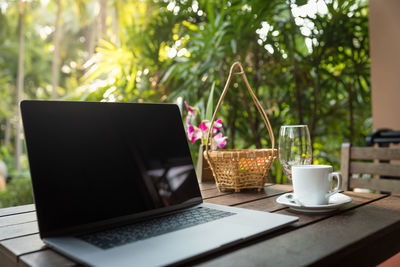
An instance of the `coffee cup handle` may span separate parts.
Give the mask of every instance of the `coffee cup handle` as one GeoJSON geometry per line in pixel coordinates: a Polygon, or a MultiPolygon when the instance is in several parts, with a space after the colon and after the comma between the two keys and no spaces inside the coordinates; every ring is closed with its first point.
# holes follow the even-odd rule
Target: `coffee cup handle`
{"type": "Polygon", "coordinates": [[[342,181],[342,177],[340,173],[338,172],[333,172],[329,174],[329,180],[332,185],[333,178],[334,179],[335,177],[337,181],[337,185],[333,191],[326,194],[326,198],[328,198],[332,195],[338,193],[340,190],[342,181]]]}

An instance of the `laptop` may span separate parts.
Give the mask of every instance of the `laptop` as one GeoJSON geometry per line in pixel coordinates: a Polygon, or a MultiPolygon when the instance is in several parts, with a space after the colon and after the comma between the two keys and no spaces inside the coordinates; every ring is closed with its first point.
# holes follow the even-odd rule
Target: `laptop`
{"type": "Polygon", "coordinates": [[[44,101],[25,100],[20,103],[30,168],[40,236],[48,246],[85,265],[94,266],[161,266],[184,263],[195,258],[261,235],[295,222],[297,217],[203,203],[178,105],[172,104],[116,103],[92,102],[44,101]]]}

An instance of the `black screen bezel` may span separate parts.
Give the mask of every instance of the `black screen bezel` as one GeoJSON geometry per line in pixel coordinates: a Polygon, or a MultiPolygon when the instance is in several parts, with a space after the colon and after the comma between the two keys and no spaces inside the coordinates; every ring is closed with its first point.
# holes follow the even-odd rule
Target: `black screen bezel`
{"type": "MultiPolygon", "coordinates": [[[[58,236],[73,235],[78,235],[90,231],[94,231],[138,221],[151,217],[200,204],[203,202],[200,194],[196,197],[189,200],[183,203],[160,208],[134,214],[117,217],[96,222],[83,224],[71,227],[53,230],[47,230],[43,225],[47,215],[43,215],[44,211],[41,209],[42,205],[36,196],[38,190],[37,188],[40,182],[36,177],[35,168],[32,168],[31,161],[29,155],[32,154],[31,147],[29,144],[29,130],[25,129],[25,137],[27,151],[32,183],[34,199],[35,204],[40,235],[41,238],[58,236]]],[[[81,104],[88,103],[92,104],[95,103],[99,105],[163,105],[164,107],[167,105],[176,110],[175,113],[177,117],[181,120],[180,112],[178,106],[174,104],[154,103],[114,103],[92,102],[70,101],[58,101],[36,100],[22,100],[20,105],[22,120],[24,127],[25,128],[24,119],[24,114],[31,112],[35,112],[35,106],[43,103],[50,102],[61,105],[68,103],[77,103],[81,104]]],[[[187,149],[189,152],[188,142],[185,140],[182,140],[186,142],[187,149]]],[[[57,216],[55,213],[53,216],[57,216]]]]}

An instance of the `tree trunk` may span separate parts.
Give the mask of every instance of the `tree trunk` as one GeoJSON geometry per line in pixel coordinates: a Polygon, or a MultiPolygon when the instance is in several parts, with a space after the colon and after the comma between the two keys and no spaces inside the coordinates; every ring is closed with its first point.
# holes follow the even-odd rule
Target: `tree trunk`
{"type": "MultiPolygon", "coordinates": [[[[254,140],[256,147],[257,148],[261,148],[261,141],[260,136],[258,131],[258,127],[256,117],[259,116],[257,109],[254,113],[251,111],[251,107],[250,104],[253,104],[247,101],[248,97],[242,92],[240,92],[240,97],[248,115],[248,121],[250,125],[250,127],[253,133],[254,140]]],[[[242,89],[247,91],[247,88],[244,89],[242,89]]]]}
{"type": "Polygon", "coordinates": [[[18,60],[17,83],[17,99],[16,97],[17,105],[17,117],[16,124],[15,147],[15,169],[18,174],[21,170],[20,160],[22,152],[22,139],[21,141],[22,127],[20,117],[20,113],[19,104],[22,99],[23,88],[24,82],[24,11],[26,2],[22,1],[18,1],[19,14],[18,23],[18,29],[19,49],[18,60]]]}
{"type": "Polygon", "coordinates": [[[311,134],[310,132],[311,137],[311,141],[312,151],[314,151],[314,138],[316,134],[316,127],[319,116],[318,111],[318,99],[320,88],[320,79],[319,68],[316,68],[316,82],[314,88],[313,113],[312,121],[311,126],[311,134]]]}
{"type": "Polygon", "coordinates": [[[230,134],[230,139],[228,139],[228,143],[230,144],[230,148],[233,149],[235,148],[235,135],[236,131],[235,129],[234,122],[236,118],[235,113],[236,115],[235,110],[233,110],[230,106],[228,116],[228,123],[230,134]]]}
{"type": "Polygon", "coordinates": [[[350,135],[349,139],[350,143],[353,143],[354,135],[354,122],[353,105],[353,97],[354,99],[353,92],[353,85],[351,82],[348,87],[349,101],[349,103],[350,125],[349,124],[350,135]]]}
{"type": "Polygon", "coordinates": [[[53,40],[54,44],[54,50],[52,64],[52,99],[56,99],[57,97],[57,93],[59,74],[59,67],[60,51],[59,53],[60,47],[60,42],[59,38],[60,34],[60,27],[61,5],[61,0],[56,0],[57,8],[55,25],[54,38],[53,40]]]}
{"type": "Polygon", "coordinates": [[[104,38],[106,35],[107,30],[106,27],[106,15],[107,1],[105,0],[99,0],[100,9],[99,10],[100,24],[99,22],[100,28],[100,34],[102,35],[101,38],[104,38]]]}
{"type": "Polygon", "coordinates": [[[89,60],[93,55],[95,51],[97,31],[97,22],[96,24],[97,19],[95,19],[87,28],[87,46],[88,56],[87,60],[89,60]]]}
{"type": "Polygon", "coordinates": [[[302,106],[301,101],[301,91],[299,81],[299,75],[298,73],[296,60],[294,58],[294,65],[293,63],[294,69],[294,74],[293,72],[295,87],[295,94],[296,98],[297,110],[299,120],[299,124],[303,125],[304,124],[303,121],[302,106]]]}
{"type": "MultiPolygon", "coordinates": [[[[259,131],[259,122],[258,118],[260,116],[256,107],[252,113],[251,107],[255,105],[252,98],[248,97],[249,95],[246,85],[245,87],[244,85],[239,94],[242,103],[245,108],[248,115],[248,122],[253,133],[253,140],[256,148],[261,148],[261,137],[259,131]]],[[[260,78],[260,75],[258,71],[259,67],[259,45],[255,49],[254,55],[255,59],[255,63],[253,67],[255,74],[254,84],[255,85],[251,86],[253,91],[256,96],[258,95],[258,90],[260,78]]],[[[240,79],[243,78],[239,75],[240,79]]]]}
{"type": "Polygon", "coordinates": [[[113,17],[112,24],[114,35],[115,33],[114,40],[116,45],[119,46],[120,46],[119,32],[118,21],[118,9],[117,4],[116,2],[113,11],[113,17]]]}
{"type": "Polygon", "coordinates": [[[292,58],[291,59],[293,67],[293,77],[295,88],[295,95],[297,110],[299,122],[300,125],[304,124],[303,121],[302,107],[301,100],[301,91],[297,63],[295,56],[296,51],[295,50],[296,45],[295,36],[295,32],[293,31],[296,27],[295,21],[291,11],[291,8],[288,1],[288,5],[290,20],[291,28],[290,26],[291,36],[291,42],[289,45],[289,51],[292,58]]]}
{"type": "Polygon", "coordinates": [[[11,137],[11,120],[12,119],[8,118],[7,117],[6,122],[5,134],[4,141],[4,146],[8,149],[9,149],[11,137]]]}
{"type": "MultiPolygon", "coordinates": [[[[258,71],[261,67],[260,60],[258,59],[262,58],[262,56],[260,52],[261,47],[257,45],[256,48],[255,68],[254,69],[255,73],[254,88],[254,92],[257,97],[259,97],[259,88],[261,80],[261,75],[260,71],[258,71]]],[[[261,138],[259,130],[260,119],[260,115],[257,110],[258,109],[255,109],[256,114],[255,119],[255,124],[257,131],[255,137],[256,148],[261,148],[262,146],[261,142],[261,138]]]]}

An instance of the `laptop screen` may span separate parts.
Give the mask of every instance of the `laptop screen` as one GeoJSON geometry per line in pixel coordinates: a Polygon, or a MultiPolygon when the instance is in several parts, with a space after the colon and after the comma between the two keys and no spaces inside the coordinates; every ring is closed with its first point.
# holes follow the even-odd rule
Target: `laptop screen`
{"type": "Polygon", "coordinates": [[[41,236],[43,237],[61,230],[101,221],[117,218],[190,202],[201,202],[201,196],[178,106],[170,104],[104,103],[85,102],[40,101],[22,101],[21,107],[35,200],[41,236]]]}

